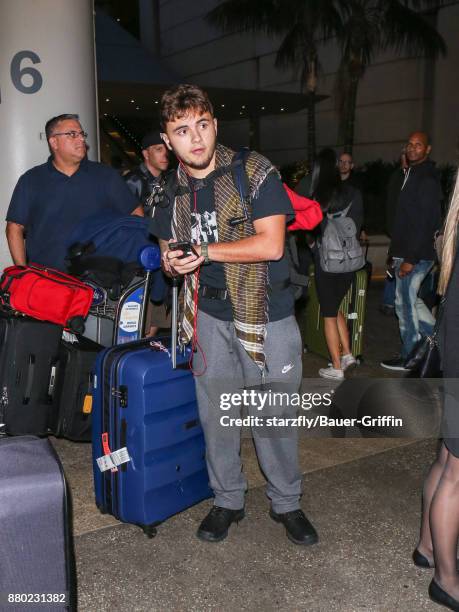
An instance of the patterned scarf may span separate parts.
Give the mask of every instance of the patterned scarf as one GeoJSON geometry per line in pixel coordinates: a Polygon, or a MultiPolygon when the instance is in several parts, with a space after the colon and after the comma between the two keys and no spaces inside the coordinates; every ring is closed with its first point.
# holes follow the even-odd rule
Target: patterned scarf
{"type": "MultiPolygon", "coordinates": [[[[247,353],[263,371],[265,365],[264,342],[266,333],[268,265],[266,261],[247,264],[227,263],[223,264],[227,289],[231,303],[236,334],[247,353]]],[[[249,219],[231,228],[229,219],[244,216],[239,194],[233,181],[231,172],[227,172],[214,179],[214,198],[219,242],[232,242],[256,234],[250,214],[249,219]]],[[[194,307],[193,297],[196,287],[196,274],[186,275],[180,302],[181,311],[179,321],[179,344],[187,344],[193,337],[194,307]]],[[[192,201],[190,192],[175,197],[172,225],[172,232],[175,239],[179,241],[191,240],[191,221],[192,201]]],[[[261,184],[271,172],[277,172],[267,159],[255,152],[250,152],[245,163],[249,183],[251,199],[255,197],[261,184]]],[[[235,152],[217,144],[216,153],[216,170],[231,164],[235,152]]],[[[187,192],[188,179],[184,171],[179,167],[178,182],[187,192]]]]}

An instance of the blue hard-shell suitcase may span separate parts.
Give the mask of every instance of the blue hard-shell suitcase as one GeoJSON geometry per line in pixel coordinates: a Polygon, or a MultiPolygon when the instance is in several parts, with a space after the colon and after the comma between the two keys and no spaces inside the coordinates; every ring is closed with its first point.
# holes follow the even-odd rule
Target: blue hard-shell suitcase
{"type": "Polygon", "coordinates": [[[211,496],[206,465],[204,436],[199,421],[193,377],[188,367],[189,354],[177,358],[177,369],[172,368],[170,353],[170,341],[152,342],[148,339],[108,348],[99,355],[96,362],[93,396],[93,462],[96,502],[100,510],[111,514],[122,521],[140,525],[151,538],[156,532],[155,526],[169,517],[211,496]]]}

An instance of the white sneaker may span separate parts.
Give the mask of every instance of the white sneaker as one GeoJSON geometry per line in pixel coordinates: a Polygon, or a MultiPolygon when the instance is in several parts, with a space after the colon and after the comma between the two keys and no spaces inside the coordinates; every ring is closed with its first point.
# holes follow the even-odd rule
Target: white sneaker
{"type": "Polygon", "coordinates": [[[342,369],[337,369],[332,366],[328,366],[330,367],[319,369],[319,376],[323,378],[326,378],[336,380],[340,380],[344,378],[344,373],[342,369]]]}
{"type": "Polygon", "coordinates": [[[356,358],[351,354],[341,355],[340,365],[341,363],[341,369],[344,371],[352,366],[356,366],[357,362],[356,358]]]}

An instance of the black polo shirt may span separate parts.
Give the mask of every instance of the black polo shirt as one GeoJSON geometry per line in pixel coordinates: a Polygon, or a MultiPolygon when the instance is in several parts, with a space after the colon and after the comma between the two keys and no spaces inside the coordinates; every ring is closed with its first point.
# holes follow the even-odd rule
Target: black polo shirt
{"type": "Polygon", "coordinates": [[[106,165],[84,159],[75,173],[70,177],[57,170],[49,157],[47,162],[31,169],[21,176],[14,191],[5,220],[24,225],[26,233],[26,250],[27,260],[66,271],[65,259],[68,239],[76,226],[87,217],[106,210],[129,214],[140,204],[116,171],[106,165]]]}

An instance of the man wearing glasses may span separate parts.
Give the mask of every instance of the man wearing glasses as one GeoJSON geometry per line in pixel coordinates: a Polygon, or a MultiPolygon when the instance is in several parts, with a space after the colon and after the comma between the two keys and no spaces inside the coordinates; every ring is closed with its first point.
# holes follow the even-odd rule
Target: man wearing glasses
{"type": "Polygon", "coordinates": [[[143,214],[142,208],[117,172],[109,167],[87,159],[86,135],[76,114],[63,114],[51,119],[46,123],[45,132],[51,154],[47,162],[31,169],[21,176],[15,188],[6,217],[7,224],[6,233],[11,257],[16,265],[24,265],[29,261],[66,271],[67,242],[74,228],[83,220],[93,214],[105,211],[117,211],[123,214],[143,214]]]}

